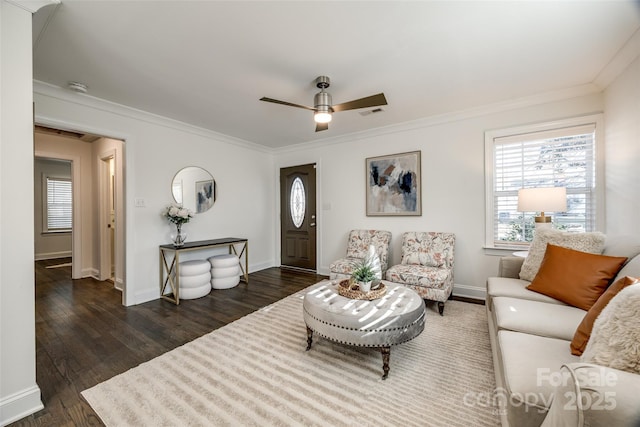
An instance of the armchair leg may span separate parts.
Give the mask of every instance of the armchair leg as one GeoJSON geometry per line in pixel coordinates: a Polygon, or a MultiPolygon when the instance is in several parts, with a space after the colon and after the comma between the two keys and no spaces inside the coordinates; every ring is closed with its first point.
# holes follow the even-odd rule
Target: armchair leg
{"type": "Polygon", "coordinates": [[[439,302],[437,302],[439,314],[442,316],[443,316],[444,306],[444,302],[437,301],[439,302]]]}

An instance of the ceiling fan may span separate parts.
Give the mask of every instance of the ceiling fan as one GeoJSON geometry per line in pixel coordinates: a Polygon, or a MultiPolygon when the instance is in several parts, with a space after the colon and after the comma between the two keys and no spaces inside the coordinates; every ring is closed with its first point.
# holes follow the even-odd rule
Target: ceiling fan
{"type": "Polygon", "coordinates": [[[330,79],[326,76],[320,76],[315,79],[316,86],[322,90],[314,96],[314,107],[311,107],[265,97],[259,99],[262,101],[300,108],[314,111],[314,120],[316,123],[316,132],[328,129],[328,124],[332,118],[332,113],[342,111],[386,105],[387,101],[383,93],[378,94],[362,98],[339,104],[333,105],[331,95],[324,90],[330,86],[330,79]]]}

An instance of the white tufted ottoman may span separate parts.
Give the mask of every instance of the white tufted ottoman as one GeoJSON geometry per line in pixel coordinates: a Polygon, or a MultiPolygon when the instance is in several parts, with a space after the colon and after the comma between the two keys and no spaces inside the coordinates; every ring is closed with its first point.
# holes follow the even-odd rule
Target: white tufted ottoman
{"type": "Polygon", "coordinates": [[[418,336],[424,329],[426,316],[424,301],[413,291],[399,284],[383,281],[388,290],[383,297],[373,301],[351,299],[342,296],[337,292],[337,281],[324,281],[312,286],[305,295],[303,303],[303,315],[307,328],[307,351],[311,348],[314,333],[324,338],[348,345],[380,348],[383,360],[383,379],[387,378],[389,370],[390,347],[410,340],[418,336]]]}
{"type": "Polygon", "coordinates": [[[194,299],[202,297],[208,294],[211,290],[211,281],[210,265],[207,260],[193,260],[189,261],[180,262],[179,271],[180,271],[179,284],[179,294],[181,299],[194,299]]]}
{"type": "Polygon", "coordinates": [[[218,255],[209,258],[210,267],[211,269],[211,285],[213,289],[228,289],[234,287],[239,283],[241,271],[238,256],[233,254],[229,254],[227,255],[218,255]]]}

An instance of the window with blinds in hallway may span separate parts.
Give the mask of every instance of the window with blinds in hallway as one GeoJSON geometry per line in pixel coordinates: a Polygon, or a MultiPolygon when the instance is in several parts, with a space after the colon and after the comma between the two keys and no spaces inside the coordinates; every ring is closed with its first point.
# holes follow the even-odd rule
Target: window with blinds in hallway
{"type": "Polygon", "coordinates": [[[552,218],[554,228],[572,232],[583,232],[596,230],[599,210],[599,179],[597,156],[597,120],[582,123],[560,122],[546,125],[535,125],[529,130],[522,128],[491,132],[486,137],[488,185],[487,198],[487,247],[510,247],[527,246],[533,238],[535,212],[521,212],[517,210],[518,190],[524,188],[565,187],[567,192],[567,212],[544,212],[552,218]]]}
{"type": "Polygon", "coordinates": [[[45,221],[44,228],[45,232],[56,232],[71,231],[72,227],[72,183],[70,179],[60,178],[45,177],[46,185],[45,205],[46,209],[44,217],[45,221]]]}

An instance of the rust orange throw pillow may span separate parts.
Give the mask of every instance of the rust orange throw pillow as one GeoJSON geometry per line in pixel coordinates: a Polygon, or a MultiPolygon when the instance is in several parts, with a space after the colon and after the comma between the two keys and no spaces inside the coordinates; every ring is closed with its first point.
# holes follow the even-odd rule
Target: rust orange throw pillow
{"type": "Polygon", "coordinates": [[[626,260],[626,257],[614,257],[583,252],[548,244],[539,270],[527,289],[544,294],[573,306],[586,310],[590,309],[604,292],[610,282],[615,276],[626,260]]]}
{"type": "Polygon", "coordinates": [[[636,283],[639,279],[628,276],[625,276],[610,286],[606,290],[589,310],[578,327],[570,345],[572,355],[581,356],[591,335],[594,323],[600,313],[614,296],[618,294],[621,290],[630,285],[636,283]]]}

